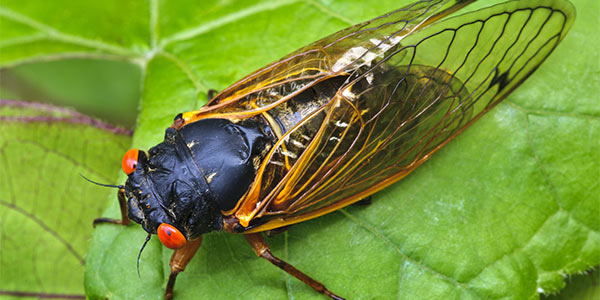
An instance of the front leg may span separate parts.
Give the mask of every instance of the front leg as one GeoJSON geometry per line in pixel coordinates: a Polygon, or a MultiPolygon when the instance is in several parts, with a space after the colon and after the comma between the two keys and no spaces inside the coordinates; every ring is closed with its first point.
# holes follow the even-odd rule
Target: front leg
{"type": "Polygon", "coordinates": [[[267,260],[284,271],[300,280],[311,287],[318,292],[324,294],[329,297],[336,300],[343,300],[345,299],[331,292],[321,283],[313,279],[309,276],[294,267],[288,263],[276,257],[271,253],[270,248],[260,233],[254,233],[250,234],[246,234],[245,237],[257,255],[267,260]]]}
{"type": "Polygon", "coordinates": [[[200,237],[193,240],[188,240],[186,244],[181,248],[174,251],[171,257],[169,264],[171,270],[165,291],[165,299],[169,300],[173,298],[173,291],[175,283],[176,278],[179,273],[184,271],[186,266],[191,260],[196,253],[199,248],[201,244],[202,238],[200,237]]]}
{"type": "Polygon", "coordinates": [[[216,94],[218,94],[218,91],[213,89],[209,89],[207,93],[207,100],[209,101],[213,99],[216,94]]]}
{"type": "Polygon", "coordinates": [[[105,223],[108,223],[117,224],[125,226],[130,224],[131,222],[127,214],[127,205],[126,201],[125,190],[121,188],[118,192],[118,200],[121,212],[121,219],[103,218],[98,218],[94,219],[93,224],[94,228],[97,224],[105,223]]]}

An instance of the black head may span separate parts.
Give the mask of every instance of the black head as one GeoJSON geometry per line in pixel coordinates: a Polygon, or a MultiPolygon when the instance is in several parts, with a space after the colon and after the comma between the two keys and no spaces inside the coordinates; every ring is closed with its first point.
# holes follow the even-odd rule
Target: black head
{"type": "Polygon", "coordinates": [[[266,138],[256,123],[249,121],[236,124],[224,119],[204,119],[185,126],[179,129],[167,128],[163,142],[150,149],[147,153],[136,149],[128,150],[122,161],[122,169],[128,176],[124,189],[128,204],[128,217],[139,224],[149,233],[158,235],[164,245],[170,248],[179,248],[188,240],[193,239],[206,232],[222,229],[222,211],[231,210],[248,189],[254,179],[256,167],[255,158],[265,153],[266,138]]]}
{"type": "Polygon", "coordinates": [[[127,199],[129,219],[140,224],[144,230],[151,234],[157,234],[162,243],[168,248],[175,249],[183,247],[187,240],[193,239],[206,232],[221,229],[221,216],[219,211],[215,208],[212,193],[202,176],[193,176],[193,172],[186,161],[185,152],[182,156],[175,140],[176,133],[174,129],[168,129],[163,142],[150,149],[148,153],[135,149],[128,150],[122,159],[122,167],[128,178],[124,186],[125,195],[127,199]]]}

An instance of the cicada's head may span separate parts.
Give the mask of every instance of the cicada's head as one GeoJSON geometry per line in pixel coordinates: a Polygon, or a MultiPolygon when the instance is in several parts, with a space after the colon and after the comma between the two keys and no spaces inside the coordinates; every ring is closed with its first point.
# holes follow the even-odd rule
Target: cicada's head
{"type": "Polygon", "coordinates": [[[158,235],[162,243],[167,247],[173,249],[177,249],[184,246],[188,237],[185,227],[177,223],[174,217],[165,204],[161,194],[157,193],[155,184],[148,175],[154,171],[151,166],[147,152],[136,149],[130,149],[124,155],[122,161],[122,169],[129,176],[124,186],[124,193],[127,200],[128,212],[128,217],[135,222],[141,224],[142,228],[149,233],[158,235]]]}
{"type": "Polygon", "coordinates": [[[184,246],[187,240],[195,239],[205,232],[222,230],[223,224],[223,212],[233,209],[254,180],[256,167],[254,159],[266,152],[266,138],[255,121],[237,124],[221,119],[204,119],[178,129],[167,128],[164,140],[146,152],[135,149],[128,150],[122,159],[122,169],[129,176],[119,197],[127,199],[128,215],[131,220],[142,225],[145,231],[151,234],[157,234],[164,245],[169,248],[176,249],[184,246]]]}
{"type": "Polygon", "coordinates": [[[188,240],[198,238],[202,233],[221,229],[221,215],[214,205],[211,193],[206,183],[202,182],[202,178],[191,177],[189,165],[177,150],[177,144],[175,140],[176,132],[170,128],[165,135],[165,141],[153,147],[147,152],[135,149],[127,151],[122,160],[122,169],[129,176],[124,186],[124,195],[127,200],[128,212],[128,217],[133,221],[140,224],[144,230],[151,234],[157,234],[162,244],[171,249],[177,249],[183,247],[188,240]]]}

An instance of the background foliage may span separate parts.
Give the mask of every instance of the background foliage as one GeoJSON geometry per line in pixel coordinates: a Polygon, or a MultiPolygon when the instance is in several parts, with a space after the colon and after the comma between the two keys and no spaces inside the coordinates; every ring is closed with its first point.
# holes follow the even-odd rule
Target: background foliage
{"type": "MultiPolygon", "coordinates": [[[[90,299],[160,299],[168,272],[169,251],[154,238],[141,256],[141,279],[135,272],[136,256],[146,234],[138,227],[101,226],[95,231],[84,262],[92,220],[108,204],[107,216],[119,216],[114,193],[80,180],[78,173],[109,183],[124,181],[124,175],[117,180],[120,156],[128,146],[147,148],[157,143],[176,113],[197,108],[205,102],[207,88],[221,90],[237,79],[303,45],[342,28],[397,8],[410,1],[384,0],[365,5],[360,1],[145,1],[60,1],[46,2],[0,1],[0,95],[2,99],[35,100],[70,106],[123,126],[133,125],[136,100],[141,97],[133,141],[120,130],[70,111],[53,107],[3,101],[0,112],[0,295],[57,294],[80,295],[85,264],[85,292],[90,299]]],[[[350,299],[427,298],[537,298],[539,292],[556,293],[570,280],[568,275],[580,273],[600,263],[599,109],[597,91],[600,81],[597,34],[599,3],[573,0],[578,13],[573,29],[548,61],[515,93],[406,179],[377,194],[369,207],[352,207],[296,226],[269,241],[275,253],[350,299]]],[[[200,251],[178,281],[176,299],[275,298],[321,299],[315,292],[255,256],[242,237],[220,233],[207,234],[200,251]]],[[[576,297],[597,291],[597,281],[583,279],[576,297]]]]}

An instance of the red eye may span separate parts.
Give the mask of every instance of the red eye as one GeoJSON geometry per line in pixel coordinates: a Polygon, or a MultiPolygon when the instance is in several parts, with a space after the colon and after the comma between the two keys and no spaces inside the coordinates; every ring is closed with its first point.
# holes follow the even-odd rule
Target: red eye
{"type": "Polygon", "coordinates": [[[131,149],[127,151],[123,157],[122,162],[122,168],[124,172],[128,175],[129,175],[135,171],[137,165],[138,159],[139,150],[137,149],[131,149]]]}
{"type": "Polygon", "coordinates": [[[178,249],[182,247],[186,244],[186,239],[182,233],[177,229],[171,225],[163,223],[158,227],[157,233],[160,240],[162,244],[168,248],[173,249],[178,249]]]}

